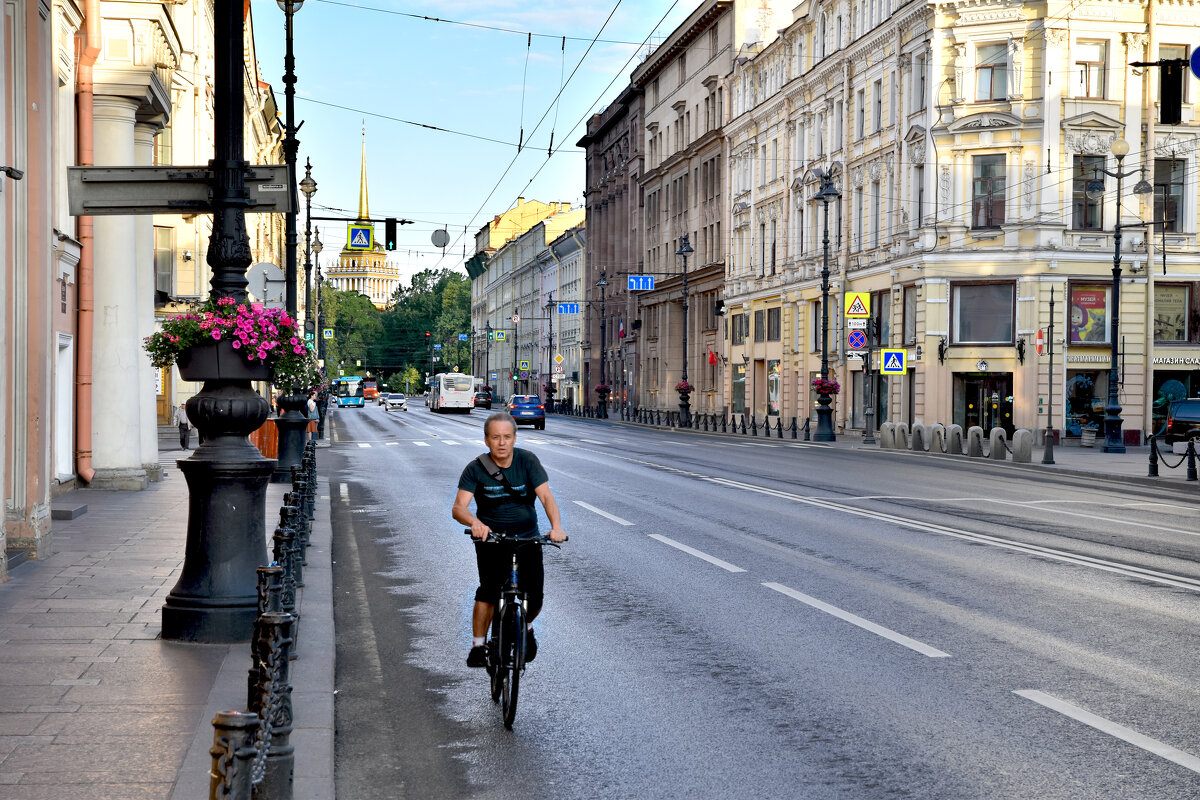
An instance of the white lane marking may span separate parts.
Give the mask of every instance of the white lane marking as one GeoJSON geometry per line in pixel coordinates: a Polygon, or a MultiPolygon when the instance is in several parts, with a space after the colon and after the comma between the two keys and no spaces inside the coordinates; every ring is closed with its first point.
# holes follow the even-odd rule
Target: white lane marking
{"type": "Polygon", "coordinates": [[[582,439],[581,437],[580,441],[593,444],[604,445],[609,444],[606,442],[588,439],[582,439]]]}
{"type": "Polygon", "coordinates": [[[391,441],[385,443],[385,446],[397,446],[400,444],[397,442],[391,441]]]}
{"type": "MultiPolygon", "coordinates": [[[[1200,532],[1190,530],[1174,529],[1151,523],[1143,523],[1132,520],[1123,520],[1053,508],[1042,507],[1038,509],[1048,511],[1061,515],[1111,523],[1119,525],[1125,525],[1144,528],[1159,532],[1168,532],[1184,534],[1191,536],[1200,536],[1200,532]]],[[[1022,507],[1028,504],[1024,501],[1014,501],[986,498],[987,502],[1001,505],[1008,505],[1022,507]]]]}
{"type": "Polygon", "coordinates": [[[1013,690],[1016,694],[1100,731],[1195,772],[1200,772],[1200,758],[1166,744],[1112,721],[1089,712],[1077,706],[1037,690],[1013,690]]]}
{"type": "Polygon", "coordinates": [[[363,442],[358,443],[358,448],[370,448],[372,445],[369,443],[363,442]]]}
{"type": "Polygon", "coordinates": [[[842,620],[931,658],[940,658],[949,657],[949,654],[841,609],[781,584],[766,581],[762,585],[842,620]]]}
{"type": "Polygon", "coordinates": [[[735,573],[745,572],[746,570],[695,549],[662,535],[656,534],[649,534],[649,538],[655,539],[659,541],[728,571],[728,572],[735,573]]]}
{"type": "Polygon", "coordinates": [[[419,441],[415,441],[413,442],[416,446],[427,447],[431,446],[429,442],[419,441]]]}
{"type": "Polygon", "coordinates": [[[450,446],[459,446],[460,444],[459,442],[452,440],[443,440],[443,444],[450,446]]]}
{"type": "Polygon", "coordinates": [[[686,446],[684,447],[696,446],[696,443],[676,442],[666,442],[664,443],[679,446],[686,446]]]}
{"type": "Polygon", "coordinates": [[[573,502],[583,508],[617,523],[624,526],[631,526],[635,524],[582,501],[574,500],[573,502]]]}
{"type": "Polygon", "coordinates": [[[344,483],[339,484],[339,495],[342,500],[348,500],[348,485],[344,483]]]}

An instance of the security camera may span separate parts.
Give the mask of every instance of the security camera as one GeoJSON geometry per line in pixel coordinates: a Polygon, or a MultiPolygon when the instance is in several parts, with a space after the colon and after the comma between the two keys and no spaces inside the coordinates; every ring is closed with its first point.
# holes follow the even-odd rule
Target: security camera
{"type": "Polygon", "coordinates": [[[0,170],[4,172],[8,177],[14,180],[21,180],[24,175],[23,171],[14,167],[2,166],[0,170]]]}

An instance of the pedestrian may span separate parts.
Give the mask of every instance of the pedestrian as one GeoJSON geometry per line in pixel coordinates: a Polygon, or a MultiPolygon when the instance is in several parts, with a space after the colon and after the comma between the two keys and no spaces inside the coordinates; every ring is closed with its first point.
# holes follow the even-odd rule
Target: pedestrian
{"type": "MultiPolygon", "coordinates": [[[[537,534],[538,521],[534,500],[540,500],[550,523],[549,538],[555,542],[565,541],[558,505],[549,487],[547,474],[534,453],[515,447],[516,421],[506,412],[495,412],[485,420],[484,437],[489,453],[472,460],[461,473],[451,515],[455,520],[470,527],[475,543],[479,585],[476,591],[472,622],[473,643],[466,662],[469,667],[484,667],[487,663],[486,635],[503,585],[509,574],[511,562],[510,549],[482,543],[493,527],[508,534],[537,534]],[[476,506],[474,515],[468,507],[473,498],[476,506]]],[[[533,634],[532,623],[542,609],[544,578],[541,547],[525,547],[518,552],[521,586],[527,590],[529,627],[526,644],[526,662],[534,661],[537,651],[537,641],[533,634]]]]}
{"type": "Polygon", "coordinates": [[[181,402],[174,413],[174,423],[178,427],[180,442],[180,448],[186,450],[191,449],[190,444],[190,432],[193,427],[187,415],[185,403],[181,402]]]}
{"type": "Polygon", "coordinates": [[[311,430],[309,437],[312,440],[316,440],[317,436],[316,424],[319,419],[318,407],[316,399],[316,394],[310,392],[308,400],[306,405],[307,409],[307,416],[311,430]]]}

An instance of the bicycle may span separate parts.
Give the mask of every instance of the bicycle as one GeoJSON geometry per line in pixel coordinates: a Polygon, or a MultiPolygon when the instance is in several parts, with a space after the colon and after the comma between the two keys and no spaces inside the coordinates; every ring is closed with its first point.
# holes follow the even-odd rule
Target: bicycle
{"type": "MultiPolygon", "coordinates": [[[[544,535],[514,535],[492,530],[482,542],[489,543],[511,542],[512,563],[510,576],[502,588],[492,619],[492,635],[488,643],[488,662],[487,671],[490,677],[490,688],[493,701],[501,704],[505,728],[511,730],[514,722],[519,691],[520,676],[525,667],[527,597],[518,580],[518,552],[523,547],[531,545],[560,547],[544,535]]],[[[471,531],[468,527],[463,533],[470,535],[471,531]]]]}

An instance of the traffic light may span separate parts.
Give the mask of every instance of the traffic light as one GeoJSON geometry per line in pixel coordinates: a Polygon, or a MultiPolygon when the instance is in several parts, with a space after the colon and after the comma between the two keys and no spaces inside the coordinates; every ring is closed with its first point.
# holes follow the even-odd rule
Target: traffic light
{"type": "Polygon", "coordinates": [[[431,341],[431,333],[427,331],[426,333],[425,331],[425,340],[427,344],[428,345],[431,341]]]}
{"type": "Polygon", "coordinates": [[[1188,61],[1179,59],[1165,59],[1160,62],[1160,94],[1159,98],[1160,112],[1160,124],[1169,125],[1176,125],[1182,123],[1182,104],[1185,73],[1188,61]]]}
{"type": "Polygon", "coordinates": [[[397,218],[385,218],[385,249],[389,251],[396,251],[397,243],[397,218]]]}

